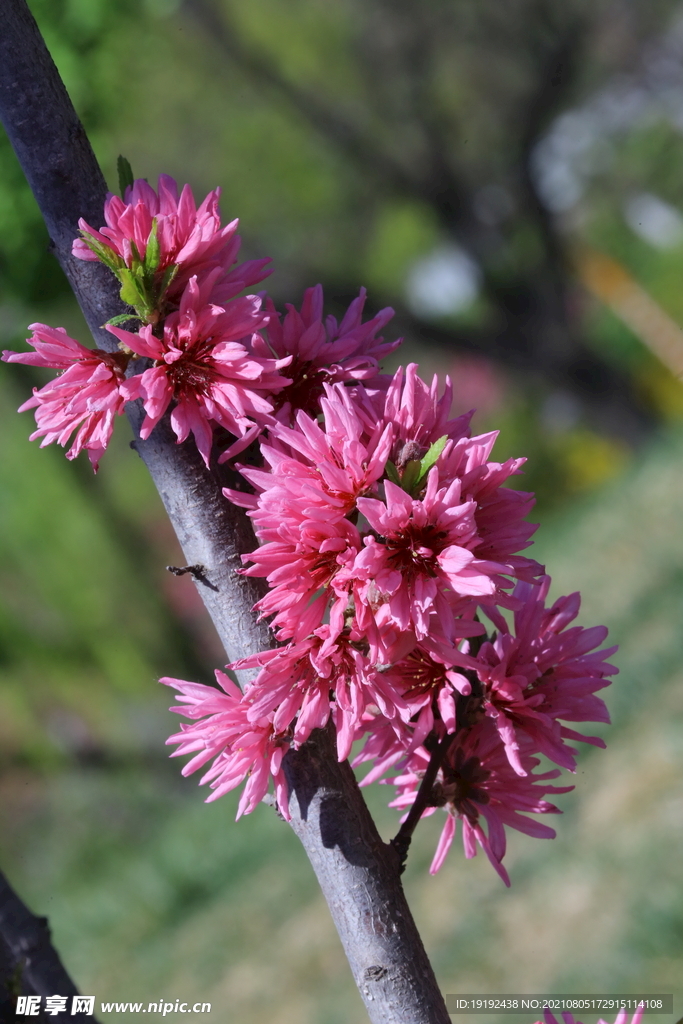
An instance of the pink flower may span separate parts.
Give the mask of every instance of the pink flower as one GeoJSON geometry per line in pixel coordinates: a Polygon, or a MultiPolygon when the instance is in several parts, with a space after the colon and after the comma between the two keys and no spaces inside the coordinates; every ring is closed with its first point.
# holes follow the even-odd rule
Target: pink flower
{"type": "Polygon", "coordinates": [[[279,732],[291,731],[293,745],[298,746],[307,739],[313,729],[325,727],[330,717],[331,680],[328,674],[323,676],[315,668],[314,661],[321,642],[318,637],[312,636],[303,641],[255,654],[230,665],[231,669],[261,668],[260,672],[249,688],[250,704],[247,717],[253,721],[264,717],[272,719],[273,727],[279,732]]]}
{"type": "MultiPolygon", "coordinates": [[[[565,793],[575,788],[549,786],[546,781],[560,776],[559,768],[535,776],[529,773],[540,762],[524,752],[521,759],[527,773],[522,778],[512,770],[493,723],[486,719],[478,724],[457,734],[440,769],[434,791],[435,805],[446,809],[447,817],[430,870],[433,875],[441,868],[455,835],[457,821],[461,820],[465,854],[468,859],[476,855],[476,843],[480,845],[505,884],[509,886],[509,878],[502,862],[506,850],[505,825],[538,838],[554,838],[554,830],[520,812],[540,814],[561,813],[554,805],[540,798],[541,793],[565,793]]],[[[430,757],[422,746],[407,758],[405,773],[392,780],[400,792],[390,806],[408,808],[413,802],[430,757]]],[[[425,816],[434,813],[435,806],[427,809],[425,816]]]]}
{"type": "Polygon", "coordinates": [[[283,487],[290,487],[289,478],[305,478],[306,483],[294,499],[300,505],[311,504],[324,509],[331,508],[345,515],[353,512],[357,496],[375,487],[383,474],[391,444],[392,426],[378,421],[373,407],[361,391],[353,393],[341,385],[325,386],[325,396],[321,400],[322,424],[314,417],[299,410],[292,428],[278,422],[273,422],[267,440],[260,445],[267,469],[259,470],[245,467],[241,468],[242,475],[265,496],[263,500],[237,492],[231,496],[236,502],[258,510],[254,517],[257,522],[261,519],[261,507],[271,499],[279,499],[280,479],[288,478],[283,487]]]}
{"type": "Polygon", "coordinates": [[[378,707],[389,721],[399,716],[410,717],[409,708],[399,692],[386,677],[373,671],[369,659],[363,651],[362,635],[352,629],[346,629],[342,635],[333,635],[325,624],[304,640],[275,650],[254,655],[230,665],[233,670],[260,667],[261,671],[249,690],[250,718],[272,717],[273,727],[279,732],[293,727],[293,745],[298,746],[308,738],[313,729],[325,727],[332,713],[337,731],[337,748],[339,761],[347,759],[363,714],[368,706],[378,707]]]}
{"type": "Polygon", "coordinates": [[[353,582],[357,608],[364,606],[372,611],[379,627],[393,623],[401,630],[414,630],[416,637],[422,639],[429,635],[434,611],[445,639],[450,640],[454,637],[455,620],[447,595],[449,591],[458,597],[477,597],[494,595],[499,587],[508,583],[498,575],[506,570],[504,565],[477,559],[471,550],[477,540],[476,505],[473,501],[461,501],[461,482],[456,479],[448,487],[439,487],[439,470],[434,466],[429,472],[426,490],[422,499],[413,499],[405,490],[389,481],[384,482],[385,501],[360,497],[355,504],[366,518],[373,532],[364,538],[364,549],[339,577],[339,582],[353,582]]]}
{"type": "Polygon", "coordinates": [[[351,599],[359,628],[364,631],[375,655],[381,654],[382,634],[393,626],[423,639],[437,626],[442,639],[450,643],[459,634],[456,623],[473,603],[516,603],[502,593],[513,585],[507,576],[535,577],[542,570],[534,560],[514,556],[515,545],[526,547],[534,527],[519,519],[530,507],[530,497],[501,487],[521,460],[500,465],[486,461],[495,436],[469,439],[463,420],[450,421],[435,386],[427,390],[411,366],[404,389],[400,372],[395,376],[384,403],[387,413],[378,416],[377,401],[359,386],[352,392],[340,384],[324,386],[322,425],[300,411],[292,427],[274,422],[268,441],[260,447],[270,470],[243,468],[242,473],[261,493],[251,497],[235,491],[224,492],[234,501],[249,508],[261,546],[248,557],[254,563],[247,574],[268,577],[272,591],[258,606],[265,616],[274,613],[280,639],[300,639],[319,624],[331,601],[331,624],[340,629],[340,616],[351,599]],[[401,459],[393,466],[387,457],[398,443],[401,459]],[[354,523],[360,514],[370,528],[362,535],[354,523]],[[434,442],[434,432],[449,429],[455,436],[442,435],[434,442]],[[482,557],[483,552],[500,554],[500,561],[482,557]]]}
{"type": "Polygon", "coordinates": [[[34,389],[32,397],[20,407],[19,411],[35,408],[37,430],[30,436],[31,440],[42,437],[41,447],[56,442],[65,447],[74,431],[78,431],[66,458],[73,459],[85,448],[95,471],[113,432],[114,417],[123,413],[125,401],[122,388],[127,357],[122,354],[109,354],[100,350],[87,349],[68,335],[64,329],[37,323],[29,326],[34,333],[28,341],[36,351],[27,353],[3,352],[2,360],[63,370],[63,374],[40,389],[34,389]]]}
{"type": "Polygon", "coordinates": [[[244,344],[245,336],[254,333],[265,321],[256,295],[234,299],[223,308],[209,302],[217,271],[213,271],[201,282],[194,276],[181,296],[179,310],[165,318],[162,338],[156,336],[152,325],[143,326],[137,335],[110,325],[106,328],[136,354],[154,360],[154,366],[127,380],[123,390],[128,400],[142,398],[147,415],[141,429],[141,437],[147,438],[174,399],[176,403],[171,415],[171,423],[180,444],[192,432],[200,452],[208,466],[213,436],[212,424],[216,422],[240,438],[255,429],[254,418],[269,413],[272,407],[266,396],[289,382],[276,373],[288,360],[263,359],[252,354],[244,344]]]}
{"type": "MultiPolygon", "coordinates": [[[[457,725],[457,701],[460,696],[469,696],[472,691],[471,681],[457,668],[471,668],[476,664],[473,659],[453,646],[445,645],[426,639],[403,657],[392,662],[384,671],[384,678],[399,692],[408,707],[411,718],[412,737],[407,737],[406,750],[410,752],[420,746],[434,729],[436,722],[442,723],[448,733],[454,733],[457,725]]],[[[478,622],[462,622],[462,634],[468,624],[469,635],[479,635],[484,629],[478,622]]]]}
{"type": "Polygon", "coordinates": [[[399,368],[389,388],[380,413],[396,426],[392,459],[403,476],[411,463],[422,458],[430,447],[440,440],[446,441],[436,461],[441,487],[460,480],[461,500],[475,502],[476,541],[469,547],[478,558],[505,564],[504,572],[514,577],[532,580],[542,572],[542,567],[532,559],[515,554],[531,544],[531,537],[538,527],[525,521],[534,504],[534,495],[503,486],[511,475],[519,474],[526,459],[510,459],[502,464],[489,460],[498,432],[469,437],[470,412],[455,419],[448,419],[453,388],[447,376],[443,397],[438,398],[438,381],[435,375],[430,388],[418,377],[416,364],[410,364],[404,373],[399,368]]]}
{"type": "Polygon", "coordinates": [[[267,310],[270,316],[264,339],[256,339],[253,350],[263,356],[274,355],[280,358],[293,355],[289,372],[293,382],[279,393],[274,403],[278,420],[289,423],[299,408],[314,416],[318,413],[320,399],[324,393],[324,385],[339,382],[362,381],[366,387],[386,387],[389,378],[379,374],[378,360],[396,349],[401,341],[386,343],[376,335],[393,316],[393,310],[387,307],[366,323],[361,323],[366,294],[362,288],[358,297],[352,303],[339,325],[332,315],[323,320],[323,289],[319,285],[306,290],[300,311],[288,303],[286,316],[281,321],[272,301],[268,299],[267,310]]]}
{"type": "MultiPolygon", "coordinates": [[[[271,626],[279,630],[277,638],[301,640],[320,625],[331,597],[334,603],[332,613],[335,622],[340,618],[346,605],[346,597],[331,590],[330,585],[341,566],[359,550],[360,541],[357,529],[348,520],[331,510],[326,513],[304,515],[294,502],[282,501],[278,525],[257,521],[257,534],[263,542],[257,550],[243,559],[249,558],[254,564],[242,572],[251,576],[267,576],[271,591],[255,605],[263,618],[274,614],[271,626]]],[[[270,500],[269,505],[274,506],[276,501],[270,500]]]]}
{"type": "Polygon", "coordinates": [[[539,838],[553,838],[554,830],[527,815],[561,813],[545,796],[574,788],[551,785],[559,769],[537,774],[538,752],[574,768],[573,751],[564,740],[598,741],[571,731],[561,721],[607,720],[603,703],[594,695],[614,670],[604,662],[610,651],[596,651],[606,631],[567,628],[579,611],[576,594],[545,608],[549,579],[536,581],[543,567],[516,552],[528,546],[534,527],[522,520],[534,499],[503,487],[523,460],[495,463],[489,458],[496,435],[468,437],[468,417],[451,420],[435,382],[429,389],[410,366],[405,379],[397,373],[383,400],[360,386],[325,383],[319,420],[299,409],[292,425],[271,418],[267,443],[262,444],[265,468],[241,467],[256,493],[224,492],[249,510],[259,542],[244,573],[268,578],[270,592],[256,605],[287,645],[237,662],[233,669],[259,668],[258,677],[220,726],[205,732],[212,706],[204,705],[200,732],[185,727],[183,750],[199,750],[201,762],[217,757],[207,777],[219,787],[231,788],[250,771],[257,777],[242,800],[250,808],[280,764],[273,751],[304,743],[314,729],[335,725],[339,760],[348,756],[354,741],[366,740],[354,764],[371,764],[363,785],[377,780],[390,768],[397,770],[395,807],[412,807],[433,753],[448,743],[423,815],[445,809],[446,819],[431,868],[435,873],[444,862],[460,821],[466,857],[473,857],[480,845],[505,883],[506,826],[539,838]],[[489,640],[477,616],[482,608],[499,631],[489,640]],[[514,609],[514,633],[498,608],[514,609]]]}
{"type": "Polygon", "coordinates": [[[411,363],[406,368],[400,367],[396,372],[385,395],[378,396],[374,401],[381,414],[395,425],[396,453],[407,445],[426,450],[441,437],[445,436],[454,443],[469,438],[469,426],[474,410],[451,420],[452,388],[450,378],[446,376],[443,396],[439,397],[439,382],[437,376],[433,377],[431,385],[427,385],[419,376],[417,364],[411,363]]]}
{"type": "MultiPolygon", "coordinates": [[[[162,291],[171,302],[178,302],[192,275],[203,275],[217,268],[221,271],[215,280],[214,302],[225,302],[244,289],[262,280],[270,271],[265,269],[270,259],[251,261],[230,270],[236,260],[240,245],[236,220],[222,228],[218,203],[221,189],[211,191],[198,209],[189,185],[185,185],[179,197],[176,181],[167,175],[160,175],[157,194],[145,180],[139,179],[126,189],[124,200],[113,194],[108,195],[104,208],[106,225],[98,231],[81,219],[78,224],[83,237],[73,242],[73,255],[84,260],[101,260],[118,274],[124,268],[131,270],[141,266],[147,279],[145,283],[151,308],[162,295],[151,293],[162,291]]],[[[125,300],[138,305],[129,295],[125,300]]]]}
{"type": "Polygon", "coordinates": [[[475,517],[479,540],[472,550],[480,558],[502,563],[505,567],[504,572],[514,578],[534,582],[543,571],[543,567],[533,559],[515,554],[531,545],[537,525],[525,521],[535,503],[535,495],[504,486],[510,477],[519,473],[526,459],[509,459],[504,463],[496,463],[489,458],[498,434],[494,432],[474,438],[467,444],[462,444],[459,453],[454,445],[441,470],[447,478],[451,473],[461,478],[463,495],[476,502],[475,517]]]}
{"type": "Polygon", "coordinates": [[[412,751],[413,728],[399,717],[391,721],[386,719],[378,709],[370,709],[364,715],[355,733],[354,741],[364,740],[363,746],[352,762],[352,767],[356,768],[369,763],[372,767],[359,783],[362,788],[378,780],[387,783],[382,777],[387,770],[401,761],[405,761],[407,751],[412,751]]]}
{"type": "Polygon", "coordinates": [[[159,681],[177,690],[182,704],[170,710],[194,720],[196,724],[181,724],[181,730],[167,740],[167,744],[179,744],[172,757],[198,752],[182,770],[183,777],[189,775],[213,759],[213,765],[200,780],[200,784],[210,783],[213,792],[206,800],[211,802],[248,780],[239,803],[237,817],[252,812],[268,791],[269,781],[273,778],[278,806],[282,814],[289,820],[287,785],[281,765],[291,739],[289,733],[277,731],[268,717],[250,719],[250,691],[243,695],[237,686],[223,672],[215,671],[220,689],[186,681],[165,677],[159,681]]]}
{"type": "Polygon", "coordinates": [[[279,639],[302,639],[321,624],[328,603],[332,600],[332,622],[341,630],[341,619],[347,600],[345,588],[330,589],[338,572],[360,549],[360,534],[346,514],[353,511],[357,495],[374,484],[383,471],[391,439],[390,426],[376,425],[369,436],[362,406],[342,385],[334,385],[322,401],[325,430],[304,412],[297,413],[296,430],[276,423],[270,443],[260,446],[270,472],[243,467],[242,474],[261,491],[257,499],[231,490],[223,492],[235,502],[251,508],[250,514],[261,546],[244,559],[253,563],[244,574],[267,577],[272,590],[256,605],[264,616],[276,613],[272,625],[280,628],[279,639]]]}
{"type": "Polygon", "coordinates": [[[580,604],[578,593],[558,599],[549,610],[544,606],[551,578],[544,576],[539,587],[520,582],[514,592],[522,606],[514,613],[515,635],[511,634],[506,620],[498,613],[487,611],[500,631],[495,640],[484,644],[477,655],[477,672],[485,687],[485,708],[501,736],[511,765],[518,774],[524,774],[519,751],[523,737],[531,738],[535,749],[564,768],[575,770],[574,750],[565,743],[565,739],[578,740],[604,748],[604,740],[587,736],[561,725],[558,720],[610,722],[604,701],[595,696],[595,691],[610,685],[608,677],[617,673],[617,669],[605,661],[617,648],[594,650],[606,639],[607,629],[601,626],[585,629],[581,627],[566,628],[577,616],[580,604]]]}

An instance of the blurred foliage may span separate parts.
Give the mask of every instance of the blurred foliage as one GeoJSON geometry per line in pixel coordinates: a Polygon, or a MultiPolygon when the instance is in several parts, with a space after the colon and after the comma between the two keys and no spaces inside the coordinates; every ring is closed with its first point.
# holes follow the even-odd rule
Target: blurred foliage
{"type": "MultiPolygon", "coordinates": [[[[405,345],[389,364],[419,360],[424,375],[451,373],[457,413],[476,406],[475,430],[501,429],[496,457],[529,457],[518,486],[538,494],[538,553],[556,579],[555,595],[578,587],[585,593],[585,622],[606,621],[621,646],[621,673],[608,696],[615,720],[608,751],[585,755],[555,843],[511,842],[512,892],[506,893],[482,857],[465,865],[458,850],[436,880],[425,877],[436,836],[429,822],[410,857],[407,888],[445,991],[675,989],[683,943],[680,859],[675,856],[681,821],[681,487],[683,388],[620,317],[586,292],[572,268],[573,251],[587,245],[619,262],[674,321],[683,323],[683,239],[658,246],[637,233],[625,212],[635,196],[654,195],[681,213],[683,136],[667,95],[682,105],[674,2],[537,0],[420,3],[416,0],[256,0],[246,5],[227,0],[30,0],[112,187],[121,151],[139,177],[170,173],[202,194],[220,183],[224,218],[241,217],[244,257],[273,255],[277,269],[267,285],[279,303],[298,302],[304,288],[321,280],[333,313],[367,284],[370,311],[392,303],[405,345]],[[476,297],[448,313],[418,313],[409,293],[414,267],[450,245],[470,255],[479,273],[476,297]],[[533,172],[546,140],[555,137],[580,185],[572,205],[552,211],[533,172]],[[650,71],[667,57],[670,76],[657,92],[650,71]],[[633,117],[601,122],[595,111],[632,109],[633,117]],[[612,107],[595,99],[616,88],[612,107]]],[[[334,1024],[365,1019],[326,910],[293,835],[266,808],[234,827],[235,800],[202,806],[195,785],[164,764],[163,740],[174,727],[159,674],[207,680],[223,656],[189,578],[173,579],[163,569],[181,558],[145,470],[129,449],[123,421],[98,474],[27,442],[32,417],[14,413],[41,375],[4,365],[0,377],[0,812],[4,862],[23,895],[51,918],[58,945],[83,990],[114,999],[207,998],[234,1020],[334,1024]]],[[[86,341],[85,328],[48,246],[40,216],[4,136],[0,138],[0,333],[3,347],[20,347],[27,323],[44,319],[86,341]]],[[[387,836],[396,825],[379,789],[371,798],[387,836]]]]}

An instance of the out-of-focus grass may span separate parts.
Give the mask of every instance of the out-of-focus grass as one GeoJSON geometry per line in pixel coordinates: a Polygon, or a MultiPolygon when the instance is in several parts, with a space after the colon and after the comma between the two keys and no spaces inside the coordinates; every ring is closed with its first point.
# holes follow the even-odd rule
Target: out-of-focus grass
{"type": "MultiPolygon", "coordinates": [[[[580,588],[584,595],[583,624],[606,623],[621,649],[616,659],[622,671],[606,695],[614,720],[606,751],[590,750],[581,757],[574,793],[558,799],[566,813],[553,821],[559,837],[549,842],[512,835],[507,861],[514,885],[506,891],[482,855],[467,863],[457,843],[439,877],[427,874],[439,827],[438,819],[425,822],[413,846],[406,875],[407,892],[445,992],[624,991],[674,992],[680,1017],[680,965],[683,954],[683,864],[679,852],[683,836],[683,531],[683,437],[677,433],[661,440],[625,478],[547,524],[540,532],[535,552],[554,575],[554,596],[580,588]]],[[[4,821],[2,860],[16,885],[36,910],[49,915],[57,943],[82,990],[105,1000],[210,1000],[215,1018],[254,1024],[361,1024],[366,1018],[328,914],[305,857],[287,826],[265,807],[235,825],[235,796],[204,807],[194,779],[183,780],[139,739],[131,743],[130,762],[42,774],[19,768],[5,773],[0,808],[4,821]]],[[[148,734],[159,737],[176,727],[176,720],[141,691],[137,696],[148,734]]],[[[378,786],[367,795],[387,838],[396,826],[395,814],[384,806],[390,791],[378,786]]],[[[130,694],[115,687],[105,701],[134,713],[130,694]]],[[[133,1020],[134,1016],[109,1014],[106,1020],[133,1020]]],[[[124,624],[115,633],[125,649],[124,624]]],[[[479,1016],[461,1024],[483,1024],[479,1016]]]]}
{"type": "Polygon", "coordinates": [[[119,542],[108,535],[84,494],[75,488],[60,451],[41,451],[25,439],[32,421],[14,414],[21,397],[4,381],[0,396],[3,450],[0,466],[0,545],[2,657],[0,667],[0,735],[4,754],[23,748],[25,743],[40,742],[35,732],[35,716],[46,725],[52,711],[71,712],[97,732],[115,730],[122,699],[140,691],[139,681],[154,679],[154,663],[158,660],[159,619],[149,595],[137,589],[120,563],[119,542]]]}

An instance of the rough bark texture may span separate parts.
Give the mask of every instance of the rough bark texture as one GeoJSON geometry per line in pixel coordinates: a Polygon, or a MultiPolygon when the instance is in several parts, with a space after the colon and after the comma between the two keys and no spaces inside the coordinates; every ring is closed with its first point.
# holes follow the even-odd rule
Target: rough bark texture
{"type": "MultiPolygon", "coordinates": [[[[286,764],[292,793],[293,826],[308,853],[327,900],[372,1024],[447,1024],[449,1017],[401,887],[398,860],[393,850],[382,842],[347,763],[338,764],[328,735],[319,732],[302,750],[288,755],[286,764]]],[[[98,346],[111,349],[113,338],[100,328],[105,320],[122,311],[115,281],[101,265],[73,260],[71,248],[79,216],[99,226],[107,187],[83,129],[24,0],[5,0],[0,48],[0,114],[44,216],[56,254],[69,279],[98,346]]],[[[250,608],[261,593],[260,582],[235,575],[241,553],[255,546],[250,522],[242,511],[222,498],[223,470],[207,470],[193,444],[176,445],[168,424],[161,423],[147,442],[136,440],[135,447],[148,466],[190,565],[204,565],[203,579],[195,581],[231,660],[268,647],[272,641],[266,626],[257,624],[250,608]]],[[[139,422],[139,409],[130,413],[134,429],[139,422]]]]}
{"type": "Polygon", "coordinates": [[[305,848],[326,899],[358,987],[372,1022],[435,1022],[449,1020],[400,881],[400,862],[397,852],[381,840],[349,764],[336,762],[334,737],[329,730],[316,730],[302,751],[290,754],[284,763],[289,786],[293,828],[305,848]],[[408,963],[412,951],[416,954],[414,963],[408,963]]]}
{"type": "MultiPolygon", "coordinates": [[[[212,462],[211,470],[207,469],[192,439],[179,446],[166,418],[145,442],[138,438],[133,445],[144,461],[154,481],[179,540],[188,565],[202,567],[201,572],[192,576],[217,630],[230,661],[272,646],[273,638],[267,624],[257,622],[252,607],[265,591],[263,580],[238,575],[236,570],[242,566],[240,555],[255,548],[255,541],[251,522],[243,511],[232,505],[222,496],[222,486],[236,488],[243,483],[236,473],[212,462]]],[[[129,418],[137,435],[143,415],[137,403],[129,410],[129,418]]],[[[255,673],[246,671],[235,673],[243,685],[255,673]]]]}

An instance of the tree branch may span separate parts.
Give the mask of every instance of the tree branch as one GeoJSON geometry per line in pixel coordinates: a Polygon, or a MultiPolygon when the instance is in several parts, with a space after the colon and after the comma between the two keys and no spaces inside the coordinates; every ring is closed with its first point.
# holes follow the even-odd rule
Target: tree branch
{"type": "Polygon", "coordinates": [[[399,857],[391,845],[382,842],[348,762],[337,764],[333,731],[317,729],[301,751],[287,756],[284,763],[291,794],[292,826],[306,850],[324,894],[371,1021],[385,1024],[445,1024],[450,1021],[401,885],[399,857]],[[413,966],[405,963],[414,951],[417,959],[413,966]]]}
{"type": "MultiPolygon", "coordinates": [[[[286,756],[286,770],[292,792],[292,826],[299,836],[318,876],[372,1024],[449,1024],[449,1016],[402,891],[395,853],[381,840],[347,763],[338,764],[328,733],[318,732],[303,748],[286,756]]],[[[111,350],[113,338],[100,327],[106,319],[122,311],[115,281],[101,265],[74,260],[70,251],[80,215],[91,223],[100,223],[106,186],[92,150],[56,69],[24,0],[6,0],[0,48],[0,114],[46,221],[56,255],[65,270],[98,345],[111,350]]],[[[273,641],[266,625],[257,623],[251,607],[263,591],[261,581],[235,575],[241,553],[255,546],[251,525],[243,511],[230,505],[220,494],[229,474],[221,467],[207,470],[193,443],[177,445],[167,422],[162,422],[147,441],[139,440],[140,409],[133,407],[131,418],[138,439],[133,443],[150,471],[180,541],[188,565],[202,564],[208,584],[196,583],[231,660],[268,648],[273,641]]]]}
{"type": "Polygon", "coordinates": [[[4,875],[0,871],[0,935],[10,956],[12,970],[16,972],[22,991],[42,996],[60,995],[68,997],[69,1001],[66,1010],[49,1018],[60,1024],[70,1021],[79,1023],[96,1022],[94,1017],[83,1013],[71,1015],[71,998],[79,993],[51,942],[47,918],[36,916],[27,908],[9,884],[4,875]]]}
{"type": "Polygon", "coordinates": [[[439,771],[450,746],[455,741],[455,733],[446,733],[442,740],[438,742],[431,753],[430,760],[412,805],[396,836],[391,840],[391,844],[396,850],[403,868],[414,831],[427,807],[432,806],[433,788],[439,771]]]}

